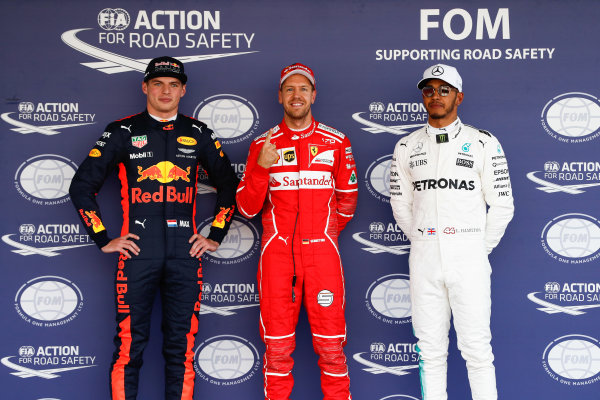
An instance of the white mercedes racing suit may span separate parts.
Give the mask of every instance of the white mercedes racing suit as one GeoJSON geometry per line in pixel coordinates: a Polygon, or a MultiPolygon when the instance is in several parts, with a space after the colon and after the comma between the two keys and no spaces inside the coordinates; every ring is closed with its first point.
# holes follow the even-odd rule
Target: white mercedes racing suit
{"type": "Polygon", "coordinates": [[[490,295],[490,267],[488,255],[501,239],[514,211],[507,161],[498,140],[489,133],[463,124],[459,118],[448,127],[437,129],[428,125],[401,139],[396,145],[392,161],[390,182],[391,204],[396,221],[411,241],[409,261],[413,327],[418,343],[423,400],[447,400],[446,383],[449,326],[452,312],[460,350],[466,362],[473,400],[496,400],[497,396],[490,327],[491,300],[490,295]]]}

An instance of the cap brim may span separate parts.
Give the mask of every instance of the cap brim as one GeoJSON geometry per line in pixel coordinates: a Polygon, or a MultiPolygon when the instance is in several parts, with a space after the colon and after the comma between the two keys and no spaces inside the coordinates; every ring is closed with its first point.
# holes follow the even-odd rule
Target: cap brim
{"type": "Polygon", "coordinates": [[[178,79],[183,83],[181,84],[186,84],[187,80],[187,76],[184,74],[179,73],[179,74],[175,73],[165,72],[159,72],[157,73],[151,73],[144,77],[144,82],[146,82],[151,79],[159,77],[172,77],[178,79]]]}
{"type": "Polygon", "coordinates": [[[429,81],[434,78],[425,78],[427,79],[423,79],[417,83],[419,84],[417,85],[418,89],[423,89],[427,83],[429,81]]]}
{"type": "Polygon", "coordinates": [[[426,78],[419,81],[418,86],[417,84],[418,89],[423,89],[430,80],[434,79],[438,79],[444,82],[448,85],[456,89],[460,92],[462,91],[462,90],[444,80],[439,78],[426,78]]]}

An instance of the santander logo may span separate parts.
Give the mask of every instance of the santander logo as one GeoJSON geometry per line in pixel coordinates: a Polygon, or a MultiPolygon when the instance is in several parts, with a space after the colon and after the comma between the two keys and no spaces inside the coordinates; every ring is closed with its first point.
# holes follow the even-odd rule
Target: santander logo
{"type": "Polygon", "coordinates": [[[271,173],[270,186],[270,190],[287,190],[310,189],[333,189],[333,179],[330,172],[326,171],[301,171],[299,172],[293,172],[271,173]]]}
{"type": "Polygon", "coordinates": [[[277,187],[281,186],[281,183],[278,181],[273,177],[272,177],[269,183],[270,187],[277,187]]]}

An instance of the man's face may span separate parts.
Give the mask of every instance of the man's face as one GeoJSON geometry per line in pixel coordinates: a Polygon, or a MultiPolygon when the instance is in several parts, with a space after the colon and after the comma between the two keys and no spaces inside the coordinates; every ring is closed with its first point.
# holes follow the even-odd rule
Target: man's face
{"type": "Polygon", "coordinates": [[[149,80],[148,82],[143,82],[142,87],[143,92],[147,95],[147,104],[148,112],[153,115],[167,118],[176,114],[178,109],[179,102],[186,92],[186,88],[179,79],[170,77],[158,77],[149,80]]]}
{"type": "Polygon", "coordinates": [[[305,76],[298,74],[294,74],[284,81],[279,92],[279,101],[283,106],[285,114],[290,118],[296,120],[301,120],[307,118],[308,116],[312,117],[310,113],[312,104],[314,103],[316,96],[316,92],[309,80],[305,76]]]}
{"type": "Polygon", "coordinates": [[[448,119],[452,122],[457,116],[457,106],[462,103],[463,93],[459,93],[456,89],[453,88],[448,96],[443,97],[439,95],[438,90],[439,86],[451,86],[444,81],[437,79],[432,79],[427,82],[426,86],[434,87],[435,91],[432,97],[425,97],[423,94],[423,99],[424,105],[431,119],[448,119]]]}

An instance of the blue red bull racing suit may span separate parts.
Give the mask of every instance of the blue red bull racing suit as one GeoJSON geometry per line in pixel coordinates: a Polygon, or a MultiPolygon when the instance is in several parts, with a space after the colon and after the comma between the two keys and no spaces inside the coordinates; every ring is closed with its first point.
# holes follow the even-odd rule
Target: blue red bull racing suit
{"type": "Polygon", "coordinates": [[[111,241],[103,223],[96,196],[107,176],[117,167],[121,186],[123,221],[121,236],[132,232],[140,237],[136,242],[140,249],[140,254],[129,259],[120,254],[115,277],[115,299],[118,325],[110,376],[113,399],[135,399],[143,350],[148,341],[151,311],[156,292],[160,287],[163,312],[163,352],[166,362],[166,399],[192,399],[194,382],[193,349],[198,323],[202,281],[202,268],[199,260],[190,256],[189,238],[197,232],[195,220],[197,181],[203,167],[217,191],[215,215],[208,238],[220,243],[227,233],[235,207],[235,191],[238,181],[229,161],[214,133],[203,123],[180,114],[173,120],[160,122],[145,112],[110,123],[74,176],[70,189],[71,198],[89,235],[101,249],[111,241]]]}

